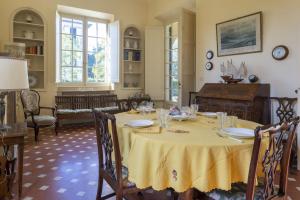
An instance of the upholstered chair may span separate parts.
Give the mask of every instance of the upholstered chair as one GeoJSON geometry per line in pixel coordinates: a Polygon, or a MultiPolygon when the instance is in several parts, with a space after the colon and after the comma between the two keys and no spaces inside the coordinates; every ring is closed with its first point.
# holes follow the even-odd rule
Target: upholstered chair
{"type": "Polygon", "coordinates": [[[27,127],[34,128],[35,138],[36,143],[38,140],[39,129],[41,128],[50,127],[54,127],[56,135],[57,135],[57,122],[55,114],[55,108],[49,107],[41,107],[40,104],[40,96],[38,92],[34,90],[25,90],[21,91],[21,101],[23,106],[24,112],[25,121],[27,122],[27,127]],[[41,109],[51,110],[52,114],[53,115],[41,115],[40,113],[41,109]]]}

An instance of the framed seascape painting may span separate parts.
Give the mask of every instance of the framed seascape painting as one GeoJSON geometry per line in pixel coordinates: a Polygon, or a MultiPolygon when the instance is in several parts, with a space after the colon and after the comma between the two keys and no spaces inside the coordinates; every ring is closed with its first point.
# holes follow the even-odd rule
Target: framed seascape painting
{"type": "Polygon", "coordinates": [[[262,51],[262,22],[261,24],[262,16],[262,12],[258,12],[253,14],[234,19],[224,22],[219,23],[216,25],[217,41],[217,52],[218,56],[224,56],[242,54],[253,53],[262,51]]]}

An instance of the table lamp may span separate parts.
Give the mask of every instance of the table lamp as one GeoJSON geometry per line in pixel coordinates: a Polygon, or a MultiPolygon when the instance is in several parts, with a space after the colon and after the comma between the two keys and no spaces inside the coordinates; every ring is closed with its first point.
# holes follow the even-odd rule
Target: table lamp
{"type": "Polygon", "coordinates": [[[5,57],[0,57],[0,77],[1,75],[0,82],[0,130],[6,129],[5,128],[4,124],[5,110],[5,103],[4,99],[8,92],[13,91],[19,91],[23,89],[27,89],[29,88],[28,77],[27,60],[21,59],[17,59],[5,57]]]}

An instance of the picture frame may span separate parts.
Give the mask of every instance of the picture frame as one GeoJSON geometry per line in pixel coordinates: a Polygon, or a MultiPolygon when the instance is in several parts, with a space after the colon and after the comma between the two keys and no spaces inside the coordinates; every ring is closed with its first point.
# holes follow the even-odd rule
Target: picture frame
{"type": "Polygon", "coordinates": [[[257,12],[252,14],[230,20],[216,24],[217,49],[217,56],[219,57],[224,56],[246,54],[253,53],[262,52],[263,48],[262,47],[262,12],[257,12]]]}

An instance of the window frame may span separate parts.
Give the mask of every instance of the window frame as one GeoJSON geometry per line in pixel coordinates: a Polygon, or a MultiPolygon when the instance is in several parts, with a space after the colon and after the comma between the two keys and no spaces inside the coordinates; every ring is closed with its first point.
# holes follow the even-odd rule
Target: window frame
{"type": "Polygon", "coordinates": [[[164,88],[164,97],[166,102],[173,103],[179,103],[180,91],[179,84],[177,89],[178,91],[178,97],[177,101],[173,101],[172,98],[172,92],[173,90],[171,86],[172,84],[172,78],[175,77],[171,72],[169,66],[174,64],[177,65],[177,71],[178,85],[180,81],[179,66],[180,63],[179,58],[179,23],[178,21],[174,21],[164,25],[164,40],[165,38],[164,51],[165,56],[164,61],[164,88]],[[168,35],[167,30],[168,26],[173,26],[173,24],[177,24],[177,31],[175,35],[168,35]],[[177,48],[171,48],[170,50],[170,39],[174,39],[172,38],[177,38],[177,48]],[[176,51],[177,51],[177,61],[170,61],[170,54],[168,53],[176,51]],[[169,58],[167,61],[168,56],[169,58]]]}
{"type": "Polygon", "coordinates": [[[73,14],[58,12],[59,20],[58,34],[55,39],[60,41],[58,43],[59,46],[56,49],[58,50],[59,58],[58,66],[56,66],[56,70],[58,70],[59,74],[56,71],[55,76],[59,76],[59,78],[54,78],[58,81],[56,81],[57,86],[62,87],[85,87],[110,86],[113,84],[109,81],[108,76],[108,65],[106,59],[105,62],[105,78],[104,82],[88,82],[88,76],[87,78],[88,72],[88,31],[87,26],[88,22],[104,23],[106,26],[105,56],[107,56],[107,49],[109,34],[109,20],[108,20],[97,18],[90,17],[81,15],[73,14]],[[62,67],[61,63],[62,57],[62,18],[65,18],[63,17],[68,18],[82,20],[83,24],[82,30],[83,30],[82,36],[83,38],[83,59],[82,82],[62,82],[62,67]]]}

